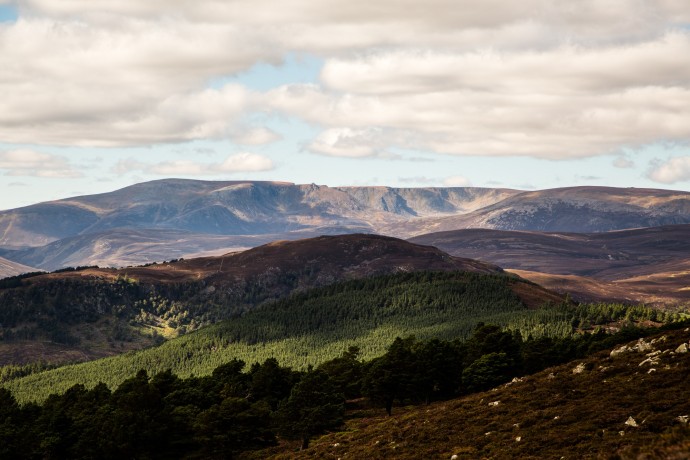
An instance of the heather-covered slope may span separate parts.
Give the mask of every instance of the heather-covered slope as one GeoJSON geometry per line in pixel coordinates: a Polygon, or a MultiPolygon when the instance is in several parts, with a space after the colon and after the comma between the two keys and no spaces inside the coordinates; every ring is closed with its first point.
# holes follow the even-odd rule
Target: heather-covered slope
{"type": "Polygon", "coordinates": [[[687,459],[690,454],[690,387],[686,384],[690,371],[690,355],[687,351],[690,339],[690,328],[663,333],[519,379],[491,390],[462,398],[399,410],[390,417],[370,411],[350,419],[345,430],[321,437],[308,450],[298,451],[287,446],[245,456],[251,458],[296,459],[300,458],[441,459],[467,460],[481,458],[511,459],[578,458],[625,459],[687,459]]]}
{"type": "Polygon", "coordinates": [[[668,226],[598,233],[550,233],[527,231],[507,231],[484,229],[468,229],[422,235],[411,239],[415,243],[432,245],[454,255],[475,258],[500,265],[538,283],[563,292],[570,292],[577,298],[592,300],[614,299],[657,304],[682,304],[690,302],[690,290],[686,289],[690,281],[690,225],[668,226]]]}

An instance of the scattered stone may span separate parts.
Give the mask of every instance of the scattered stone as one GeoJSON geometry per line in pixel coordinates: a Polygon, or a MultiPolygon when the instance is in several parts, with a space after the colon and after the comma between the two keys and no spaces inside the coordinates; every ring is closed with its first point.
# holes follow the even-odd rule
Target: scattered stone
{"type": "Polygon", "coordinates": [[[690,420],[690,416],[686,415],[682,415],[684,416],[678,416],[677,419],[680,422],[687,425],[690,420]]]}
{"type": "Polygon", "coordinates": [[[494,406],[494,407],[499,405],[500,403],[501,402],[497,400],[497,401],[490,402],[488,405],[490,406],[494,406]]]}
{"type": "Polygon", "coordinates": [[[521,440],[521,436],[517,436],[515,439],[516,442],[520,442],[521,440]]]}
{"type": "Polygon", "coordinates": [[[656,342],[662,343],[660,342],[664,342],[667,340],[667,336],[665,335],[656,339],[652,339],[650,343],[653,344],[658,343],[656,342]]]}
{"type": "Polygon", "coordinates": [[[584,372],[585,370],[585,364],[583,363],[581,363],[577,365],[572,371],[573,374],[579,374],[584,372]]]}
{"type": "Polygon", "coordinates": [[[651,357],[656,356],[662,353],[661,352],[660,350],[657,350],[650,353],[646,354],[647,357],[651,357]]]}
{"type": "Polygon", "coordinates": [[[514,424],[513,425],[514,428],[519,428],[520,424],[519,426],[519,423],[516,423],[514,424]]]}
{"type": "Polygon", "coordinates": [[[450,459],[451,460],[456,460],[458,459],[458,455],[455,454],[451,456],[450,459]]]}
{"type": "Polygon", "coordinates": [[[555,415],[554,420],[559,420],[560,418],[560,416],[556,416],[555,415]]]}
{"type": "Polygon", "coordinates": [[[674,351],[677,353],[688,353],[689,349],[688,350],[688,345],[687,343],[683,343],[674,351]]]}
{"type": "Polygon", "coordinates": [[[610,352],[610,357],[612,358],[627,352],[631,351],[631,347],[630,349],[627,345],[623,345],[620,347],[615,349],[610,352]]]}
{"type": "Polygon", "coordinates": [[[647,373],[648,374],[652,374],[650,373],[656,372],[656,368],[650,368],[647,373]]]}
{"type": "Polygon", "coordinates": [[[486,436],[488,436],[492,434],[492,431],[488,431],[490,432],[486,432],[485,435],[486,436]]]}
{"type": "Polygon", "coordinates": [[[340,443],[336,443],[331,446],[333,447],[339,447],[340,445],[340,443]]]}
{"type": "Polygon", "coordinates": [[[659,358],[657,357],[653,357],[645,359],[641,362],[640,362],[638,366],[642,366],[646,364],[649,364],[650,366],[654,366],[659,364],[659,358]]]}
{"type": "Polygon", "coordinates": [[[623,431],[619,431],[619,435],[622,436],[626,435],[625,434],[625,432],[623,431]]]}
{"type": "Polygon", "coordinates": [[[633,349],[640,353],[646,352],[652,350],[652,344],[647,342],[642,338],[640,338],[635,346],[633,346],[633,349]]]}
{"type": "Polygon", "coordinates": [[[628,416],[630,417],[626,420],[625,425],[633,427],[638,427],[638,425],[636,421],[634,420],[632,416],[628,416]]]}
{"type": "Polygon", "coordinates": [[[554,379],[555,377],[554,373],[550,373],[547,377],[549,379],[554,379]]]}

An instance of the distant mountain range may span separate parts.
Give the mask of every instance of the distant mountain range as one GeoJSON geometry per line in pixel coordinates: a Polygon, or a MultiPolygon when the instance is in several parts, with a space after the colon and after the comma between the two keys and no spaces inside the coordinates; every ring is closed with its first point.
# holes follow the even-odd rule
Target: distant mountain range
{"type": "MultiPolygon", "coordinates": [[[[406,238],[439,231],[473,228],[559,232],[594,232],[690,223],[690,192],[632,188],[576,187],[536,191],[464,187],[456,188],[331,187],[274,182],[235,181],[223,182],[167,179],[134,185],[114,192],[59,200],[0,212],[0,257],[33,269],[53,270],[67,266],[99,265],[104,266],[127,266],[182,257],[219,254],[282,239],[298,239],[324,234],[377,233],[406,238]]],[[[16,274],[27,268],[0,264],[0,277],[16,274]]]]}

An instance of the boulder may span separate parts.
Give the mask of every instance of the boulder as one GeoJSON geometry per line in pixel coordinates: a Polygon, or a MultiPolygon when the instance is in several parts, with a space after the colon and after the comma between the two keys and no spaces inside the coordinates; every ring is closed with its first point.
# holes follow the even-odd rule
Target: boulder
{"type": "Polygon", "coordinates": [[[628,416],[630,417],[626,420],[625,425],[632,427],[638,427],[638,425],[637,423],[632,416],[628,416]]]}
{"type": "Polygon", "coordinates": [[[584,363],[580,363],[572,370],[573,374],[579,374],[584,372],[585,370],[585,365],[584,363]]]}
{"type": "Polygon", "coordinates": [[[625,353],[631,351],[631,350],[627,345],[623,345],[617,348],[616,348],[610,352],[610,357],[612,358],[614,357],[625,353]]]}
{"type": "Polygon", "coordinates": [[[642,338],[640,338],[637,343],[637,344],[633,346],[633,350],[635,350],[640,353],[647,352],[652,350],[652,344],[647,342],[642,338]]]}

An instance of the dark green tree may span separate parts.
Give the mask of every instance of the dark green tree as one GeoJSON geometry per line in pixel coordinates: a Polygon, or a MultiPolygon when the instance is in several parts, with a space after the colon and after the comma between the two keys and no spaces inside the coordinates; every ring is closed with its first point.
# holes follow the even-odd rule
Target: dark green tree
{"type": "Polygon", "coordinates": [[[267,404],[263,402],[253,404],[245,399],[228,397],[218,404],[198,414],[194,425],[197,441],[201,446],[202,455],[206,458],[231,458],[239,452],[269,446],[275,444],[275,436],[271,428],[270,411],[267,404]]]}
{"type": "Polygon", "coordinates": [[[264,400],[268,403],[272,411],[276,411],[280,401],[288,397],[298,375],[289,368],[280,366],[275,358],[267,358],[263,364],[253,364],[249,372],[251,380],[249,391],[249,399],[252,401],[264,400]]]}
{"type": "Polygon", "coordinates": [[[307,448],[311,437],[339,427],[342,423],[345,407],[345,400],[343,394],[339,393],[335,384],[331,381],[326,373],[320,370],[316,370],[306,373],[292,390],[288,399],[280,407],[276,417],[279,433],[289,439],[301,439],[303,449],[307,448]]]}
{"type": "Polygon", "coordinates": [[[415,362],[412,350],[415,340],[413,336],[403,339],[397,337],[389,348],[386,354],[371,361],[365,374],[363,385],[363,391],[373,402],[383,405],[388,415],[392,415],[392,407],[395,400],[403,401],[407,398],[415,396],[418,392],[419,380],[415,368],[415,362]]]}
{"type": "Polygon", "coordinates": [[[504,353],[491,353],[483,356],[474,362],[463,371],[462,377],[463,385],[470,392],[487,390],[509,380],[512,375],[511,373],[512,363],[509,357],[504,353]]]}
{"type": "Polygon", "coordinates": [[[355,398],[361,396],[361,389],[363,374],[363,364],[358,359],[360,352],[359,347],[352,346],[339,357],[326,362],[320,365],[318,369],[325,372],[328,376],[330,381],[336,386],[337,390],[347,398],[355,398]]]}

